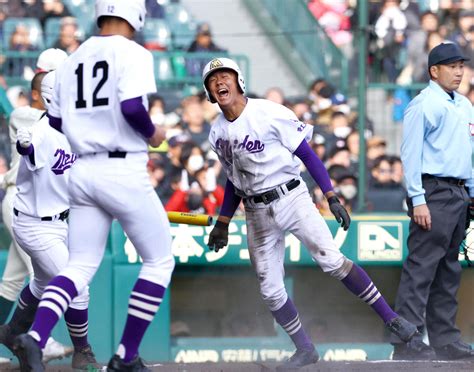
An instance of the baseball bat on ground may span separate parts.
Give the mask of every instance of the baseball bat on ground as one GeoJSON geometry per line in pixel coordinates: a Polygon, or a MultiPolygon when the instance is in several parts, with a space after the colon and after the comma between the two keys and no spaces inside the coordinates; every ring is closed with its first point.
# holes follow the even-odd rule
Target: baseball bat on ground
{"type": "Polygon", "coordinates": [[[169,221],[173,223],[194,225],[207,226],[212,225],[213,221],[213,217],[208,215],[203,214],[199,214],[180,212],[176,212],[172,211],[167,213],[169,221]]]}

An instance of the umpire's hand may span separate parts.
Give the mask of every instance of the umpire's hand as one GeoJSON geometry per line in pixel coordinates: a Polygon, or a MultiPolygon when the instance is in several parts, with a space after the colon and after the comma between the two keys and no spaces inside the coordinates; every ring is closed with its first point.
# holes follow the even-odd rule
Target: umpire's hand
{"type": "Polygon", "coordinates": [[[338,223],[340,223],[344,230],[345,232],[349,228],[351,220],[349,215],[347,211],[336,196],[332,196],[328,198],[328,200],[329,206],[332,213],[335,217],[338,223]]]}
{"type": "Polygon", "coordinates": [[[228,230],[229,224],[218,220],[215,225],[210,234],[208,244],[209,250],[217,252],[228,244],[228,230]]]}

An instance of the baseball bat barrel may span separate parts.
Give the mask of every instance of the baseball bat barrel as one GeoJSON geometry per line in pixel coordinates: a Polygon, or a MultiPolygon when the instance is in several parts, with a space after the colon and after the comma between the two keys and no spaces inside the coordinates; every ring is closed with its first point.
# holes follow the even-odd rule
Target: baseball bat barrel
{"type": "Polygon", "coordinates": [[[194,225],[207,226],[212,225],[213,221],[213,217],[205,214],[199,214],[180,212],[176,212],[172,211],[167,213],[169,221],[173,223],[194,225]]]}

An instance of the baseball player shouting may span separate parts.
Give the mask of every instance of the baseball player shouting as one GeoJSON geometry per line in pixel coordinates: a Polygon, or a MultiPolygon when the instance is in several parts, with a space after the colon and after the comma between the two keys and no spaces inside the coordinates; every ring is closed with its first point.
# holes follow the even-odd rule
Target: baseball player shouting
{"type": "MultiPolygon", "coordinates": [[[[10,322],[0,327],[1,341],[18,356],[21,369],[28,369],[21,351],[15,350],[13,343],[14,337],[29,330],[41,297],[48,283],[66,264],[68,260],[67,236],[68,228],[66,220],[69,211],[68,188],[69,169],[74,162],[76,156],[71,151],[70,146],[64,135],[49,126],[48,119],[45,112],[40,121],[30,128],[20,127],[17,134],[17,150],[22,156],[19,167],[17,181],[18,190],[14,202],[13,232],[18,243],[31,259],[34,271],[34,278],[22,291],[15,311],[10,322]]],[[[99,367],[87,339],[88,329],[88,306],[89,298],[88,287],[85,287],[79,296],[74,299],[65,315],[66,322],[74,347],[72,366],[74,370],[87,370],[91,367],[99,367]]],[[[41,94],[46,107],[48,108],[54,85],[55,71],[39,73],[41,81],[41,94]]]]}
{"type": "Polygon", "coordinates": [[[89,37],[59,68],[51,106],[48,114],[51,125],[65,134],[77,159],[70,171],[69,192],[70,199],[69,236],[69,263],[48,285],[42,297],[30,332],[17,337],[15,346],[25,354],[25,364],[35,371],[43,371],[39,354],[51,331],[71,302],[91,281],[101,262],[105,249],[107,238],[113,218],[117,219],[143,260],[143,265],[130,297],[127,320],[117,352],[108,363],[108,371],[150,371],[139,358],[138,349],[145,332],[159,307],[170,280],[175,263],[171,250],[171,233],[167,215],[151,184],[146,168],[148,144],[159,146],[165,137],[164,131],[152,123],[148,114],[146,95],[156,91],[152,54],[133,41],[134,34],[143,27],[146,13],[144,0],[96,0],[96,19],[101,35],[89,37]]]}
{"type": "Polygon", "coordinates": [[[308,334],[303,327],[294,304],[288,296],[284,284],[284,234],[289,231],[300,240],[325,272],[338,279],[352,292],[372,307],[382,319],[389,329],[407,343],[417,331],[416,327],[398,315],[391,309],[364,270],[347,258],[337,249],[326,223],[313,204],[307,188],[300,176],[299,166],[301,160],[327,197],[332,212],[345,230],[349,229],[350,217],[335,195],[326,168],[307,143],[312,134],[312,126],[300,122],[292,111],[283,106],[264,99],[245,98],[245,83],[238,65],[227,57],[211,60],[206,66],[202,75],[205,92],[210,102],[217,102],[222,111],[213,125],[209,137],[212,148],[217,154],[228,179],[222,209],[209,238],[208,247],[216,251],[227,245],[229,223],[240,201],[244,202],[247,226],[248,245],[251,261],[259,281],[261,295],[276,320],[290,336],[296,347],[296,351],[278,370],[295,369],[318,361],[319,357],[308,334]]]}
{"type": "MultiPolygon", "coordinates": [[[[11,310],[23,287],[27,276],[33,277],[33,269],[29,257],[18,245],[13,236],[12,226],[13,216],[13,202],[17,191],[16,182],[20,158],[16,148],[17,130],[22,127],[30,127],[39,120],[45,109],[40,93],[43,74],[34,76],[31,82],[31,106],[24,106],[16,108],[11,114],[9,122],[9,134],[11,146],[11,160],[10,169],[5,176],[3,186],[6,192],[5,197],[2,202],[2,214],[4,223],[12,239],[8,252],[7,260],[0,285],[0,324],[4,324],[11,310]]],[[[43,51],[39,56],[37,62],[37,70],[46,72],[56,69],[59,64],[67,58],[67,54],[62,50],[51,48],[43,51]]],[[[50,338],[43,352],[43,358],[45,362],[71,354],[73,349],[50,338]]]]}

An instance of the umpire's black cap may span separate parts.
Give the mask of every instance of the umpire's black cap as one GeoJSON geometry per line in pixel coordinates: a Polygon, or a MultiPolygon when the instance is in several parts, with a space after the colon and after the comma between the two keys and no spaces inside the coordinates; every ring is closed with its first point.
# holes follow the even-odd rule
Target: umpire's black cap
{"type": "Polygon", "coordinates": [[[435,65],[442,64],[447,64],[458,61],[468,61],[469,59],[468,57],[464,56],[461,50],[457,44],[451,43],[441,43],[430,51],[428,58],[428,68],[435,65]]]}

